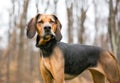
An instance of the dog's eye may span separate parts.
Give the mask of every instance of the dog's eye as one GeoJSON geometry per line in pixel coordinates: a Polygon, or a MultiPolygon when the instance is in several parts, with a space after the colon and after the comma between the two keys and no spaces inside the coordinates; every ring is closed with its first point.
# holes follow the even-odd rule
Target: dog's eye
{"type": "Polygon", "coordinates": [[[54,20],[50,20],[50,23],[55,23],[55,21],[54,20]]]}
{"type": "Polygon", "coordinates": [[[42,21],[39,21],[37,22],[42,24],[45,23],[41,20],[42,21]]]}

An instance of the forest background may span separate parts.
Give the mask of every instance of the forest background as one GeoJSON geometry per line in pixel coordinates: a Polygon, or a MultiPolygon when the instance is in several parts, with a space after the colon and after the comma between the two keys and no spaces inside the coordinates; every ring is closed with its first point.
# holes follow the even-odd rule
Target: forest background
{"type": "MultiPolygon", "coordinates": [[[[120,64],[120,0],[0,0],[0,83],[42,83],[43,81],[40,74],[39,67],[39,51],[40,50],[35,47],[35,37],[31,40],[26,37],[26,25],[28,21],[38,13],[45,14],[52,14],[56,15],[59,19],[62,25],[62,30],[61,30],[63,37],[62,41],[64,42],[71,43],[75,43],[100,46],[105,49],[112,51],[120,64]]],[[[85,71],[78,77],[71,81],[67,81],[67,83],[80,83],[78,82],[87,83],[93,83],[92,81],[91,74],[87,71],[85,71]]]]}

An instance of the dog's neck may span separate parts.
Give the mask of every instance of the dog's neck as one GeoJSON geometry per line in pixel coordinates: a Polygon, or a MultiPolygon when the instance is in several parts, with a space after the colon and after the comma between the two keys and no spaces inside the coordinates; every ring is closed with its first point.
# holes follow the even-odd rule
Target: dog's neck
{"type": "Polygon", "coordinates": [[[45,57],[49,57],[52,53],[54,48],[57,44],[57,40],[55,39],[54,39],[50,40],[50,41],[45,43],[45,44],[40,45],[39,47],[42,53],[42,56],[45,57]]]}

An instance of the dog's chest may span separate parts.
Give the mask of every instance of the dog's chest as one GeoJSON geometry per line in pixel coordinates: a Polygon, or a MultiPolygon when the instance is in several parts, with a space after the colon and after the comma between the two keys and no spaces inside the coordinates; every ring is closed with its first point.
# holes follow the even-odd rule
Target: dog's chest
{"type": "Polygon", "coordinates": [[[43,55],[41,61],[44,63],[41,65],[45,65],[43,66],[48,70],[50,71],[48,72],[55,73],[53,72],[57,71],[61,69],[63,69],[64,72],[64,60],[63,55],[61,51],[58,47],[55,47],[53,50],[53,51],[50,56],[49,54],[49,57],[43,57],[43,55]]]}

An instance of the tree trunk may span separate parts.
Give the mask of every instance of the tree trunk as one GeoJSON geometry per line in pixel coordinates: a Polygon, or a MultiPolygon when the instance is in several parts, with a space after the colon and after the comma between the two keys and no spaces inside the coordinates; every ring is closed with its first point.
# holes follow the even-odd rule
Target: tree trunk
{"type": "Polygon", "coordinates": [[[39,13],[39,0],[36,0],[36,5],[35,3],[36,7],[37,13],[39,13]]]}
{"type": "Polygon", "coordinates": [[[57,6],[58,0],[54,0],[54,10],[53,14],[55,14],[56,16],[57,12],[57,6]]]}
{"type": "Polygon", "coordinates": [[[73,43],[73,12],[72,14],[73,10],[73,4],[71,2],[71,6],[68,8],[67,9],[68,22],[68,41],[69,43],[73,43]]]}
{"type": "Polygon", "coordinates": [[[77,34],[79,34],[78,37],[79,42],[82,44],[84,43],[84,35],[85,29],[84,24],[86,17],[86,11],[84,11],[83,7],[81,10],[81,14],[80,21],[81,21],[79,33],[77,34]]]}
{"type": "Polygon", "coordinates": [[[116,50],[116,43],[115,45],[116,42],[115,37],[116,39],[115,35],[116,31],[115,33],[115,26],[116,28],[115,23],[115,15],[113,7],[113,1],[111,0],[109,2],[109,12],[108,25],[109,37],[110,37],[111,47],[115,55],[116,55],[117,51],[116,53],[117,48],[116,50]]]}
{"type": "Polygon", "coordinates": [[[77,22],[81,22],[80,25],[78,32],[78,39],[79,43],[83,44],[85,41],[84,32],[85,34],[85,28],[84,24],[85,22],[87,9],[85,10],[84,10],[83,6],[81,10],[81,14],[80,18],[77,18],[81,20],[77,22]]]}
{"type": "Polygon", "coordinates": [[[116,19],[117,15],[118,13],[119,15],[118,11],[120,0],[116,0],[116,3],[114,8],[113,5],[113,0],[110,0],[109,3],[109,11],[108,24],[108,29],[110,41],[111,47],[115,55],[118,59],[119,62],[120,60],[120,55],[119,54],[120,48],[119,43],[120,45],[120,31],[119,20],[116,19]]]}
{"type": "Polygon", "coordinates": [[[98,41],[97,43],[98,38],[97,40],[98,36],[98,23],[97,10],[97,5],[96,0],[93,1],[94,6],[94,10],[95,18],[95,25],[94,23],[95,27],[95,35],[94,44],[97,45],[98,41]]]}
{"type": "Polygon", "coordinates": [[[24,60],[24,56],[25,58],[24,51],[24,30],[26,23],[25,25],[26,21],[26,17],[28,6],[29,0],[24,0],[24,2],[23,11],[21,16],[19,25],[20,31],[19,42],[20,40],[19,44],[19,48],[18,61],[18,81],[16,82],[21,83],[23,83],[24,75],[25,75],[24,72],[25,74],[24,69],[24,63],[25,65],[24,60]]]}

